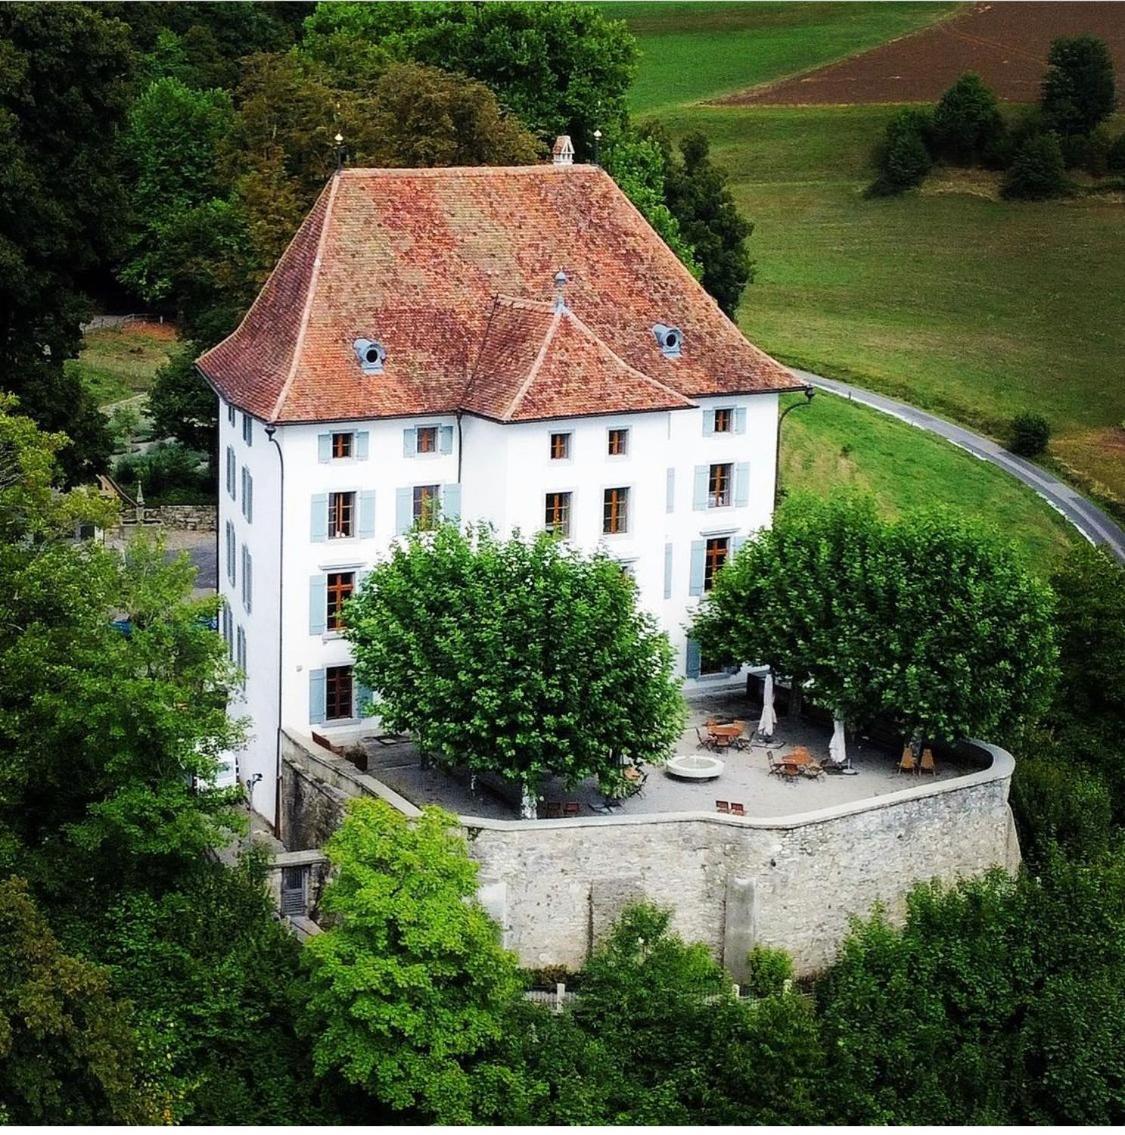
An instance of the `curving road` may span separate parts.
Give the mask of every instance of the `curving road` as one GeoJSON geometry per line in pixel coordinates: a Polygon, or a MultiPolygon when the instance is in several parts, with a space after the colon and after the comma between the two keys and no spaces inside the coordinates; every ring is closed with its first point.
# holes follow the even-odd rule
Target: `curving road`
{"type": "Polygon", "coordinates": [[[790,368],[797,378],[814,386],[895,417],[909,424],[936,434],[978,458],[989,462],[1026,484],[1080,531],[1091,544],[1107,546],[1121,563],[1125,563],[1125,530],[1071,486],[1055,477],[1034,463],[1012,454],[991,439],[907,404],[848,384],[795,368],[790,368]]]}

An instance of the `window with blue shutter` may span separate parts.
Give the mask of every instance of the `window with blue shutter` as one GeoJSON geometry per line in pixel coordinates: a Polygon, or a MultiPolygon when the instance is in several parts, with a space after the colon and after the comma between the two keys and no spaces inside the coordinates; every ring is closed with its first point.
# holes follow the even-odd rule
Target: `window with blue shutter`
{"type": "Polygon", "coordinates": [[[460,521],[461,511],[461,486],[458,482],[441,486],[441,519],[456,523],[460,521]]]}
{"type": "Polygon", "coordinates": [[[236,581],[236,542],[234,524],[228,520],[225,527],[226,541],[226,559],[228,579],[233,588],[236,581]]]}
{"type": "Polygon", "coordinates": [[[691,542],[689,592],[690,596],[697,596],[702,594],[704,589],[706,565],[706,540],[697,540],[691,542]]]}
{"type": "Polygon", "coordinates": [[[249,614],[252,609],[252,556],[247,546],[243,544],[242,569],[242,596],[245,609],[249,614]]]}
{"type": "Polygon", "coordinates": [[[228,422],[232,427],[235,423],[235,408],[233,404],[228,404],[227,409],[228,422]]]}
{"type": "Polygon", "coordinates": [[[318,461],[321,463],[327,463],[331,460],[332,454],[332,436],[330,433],[318,434],[317,442],[318,452],[318,461]]]}
{"type": "Polygon", "coordinates": [[[326,706],[326,673],[324,669],[309,670],[309,721],[313,724],[321,723],[325,720],[326,706]]]}
{"type": "Polygon", "coordinates": [[[243,413],[242,418],[242,432],[244,440],[248,446],[251,446],[253,441],[253,420],[250,415],[243,413]]]}
{"type": "Polygon", "coordinates": [[[675,496],[675,469],[669,466],[666,471],[666,512],[671,514],[674,510],[675,496]]]}
{"type": "Polygon", "coordinates": [[[309,634],[318,636],[326,631],[327,590],[327,578],[325,574],[311,575],[309,581],[309,634]]]}
{"type": "Polygon", "coordinates": [[[248,522],[252,521],[253,511],[253,484],[252,475],[247,467],[243,466],[242,471],[242,512],[248,522]]]}
{"type": "Polygon", "coordinates": [[[408,533],[413,528],[413,491],[411,487],[396,489],[396,519],[395,528],[396,534],[401,535],[408,533]]]}
{"type": "Polygon", "coordinates": [[[710,467],[706,465],[694,466],[693,491],[693,510],[706,510],[709,505],[709,485],[710,467]]]}
{"type": "Polygon", "coordinates": [[[452,453],[453,447],[453,439],[454,429],[452,425],[446,425],[441,427],[440,432],[440,453],[448,455],[452,453]]]}
{"type": "Polygon", "coordinates": [[[666,543],[664,553],[664,599],[671,599],[672,591],[673,547],[672,543],[666,543]]]}
{"type": "Polygon", "coordinates": [[[748,462],[736,463],[734,469],[734,507],[746,507],[749,503],[750,479],[750,466],[748,462]]]}
{"type": "Polygon", "coordinates": [[[367,460],[369,456],[369,431],[360,431],[355,434],[355,456],[357,460],[367,460]]]}
{"type": "Polygon", "coordinates": [[[226,486],[228,493],[232,500],[236,499],[236,482],[235,477],[236,461],[233,447],[228,446],[226,452],[226,486]]]}
{"type": "Polygon", "coordinates": [[[373,538],[375,534],[375,490],[366,490],[358,493],[358,538],[373,538]]]}
{"type": "Polygon", "coordinates": [[[746,432],[746,407],[736,407],[734,413],[733,432],[737,434],[742,434],[746,432]]]}
{"type": "Polygon", "coordinates": [[[370,716],[369,710],[369,706],[372,700],[372,690],[357,680],[355,690],[355,697],[354,716],[359,717],[363,717],[370,716]]]}
{"type": "Polygon", "coordinates": [[[692,639],[688,639],[686,646],[686,656],[685,675],[689,678],[699,678],[701,670],[701,650],[699,644],[692,639]]]}
{"type": "Polygon", "coordinates": [[[327,540],[328,524],[328,494],[314,494],[311,498],[310,529],[310,539],[314,542],[323,542],[327,540]]]}
{"type": "Polygon", "coordinates": [[[414,457],[417,452],[416,430],[413,428],[406,428],[403,432],[403,457],[414,457]]]}
{"type": "Polygon", "coordinates": [[[747,536],[739,535],[732,538],[731,553],[733,557],[741,547],[746,541],[747,536]]]}
{"type": "Polygon", "coordinates": [[[715,432],[715,411],[709,408],[705,408],[702,412],[703,432],[703,436],[712,436],[715,432]]]}

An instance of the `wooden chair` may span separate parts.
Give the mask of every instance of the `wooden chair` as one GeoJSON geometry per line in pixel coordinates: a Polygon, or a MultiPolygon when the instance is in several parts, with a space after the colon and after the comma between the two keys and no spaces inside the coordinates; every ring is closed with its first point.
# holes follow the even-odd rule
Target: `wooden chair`
{"type": "Polygon", "coordinates": [[[781,771],[781,766],[775,759],[773,750],[767,749],[766,754],[769,775],[778,775],[781,771]]]}
{"type": "Polygon", "coordinates": [[[624,771],[624,778],[628,785],[626,794],[629,796],[640,795],[643,791],[647,778],[647,773],[635,766],[629,766],[624,771]]]}
{"type": "Polygon", "coordinates": [[[714,740],[708,731],[706,726],[696,726],[697,741],[698,741],[697,747],[710,750],[714,750],[716,746],[714,740]]]}
{"type": "Polygon", "coordinates": [[[728,801],[716,800],[715,804],[717,812],[724,814],[730,814],[731,810],[731,806],[728,801]]]}
{"type": "Polygon", "coordinates": [[[744,750],[750,747],[752,738],[747,731],[747,722],[735,719],[731,724],[739,727],[740,732],[733,737],[731,742],[733,747],[739,750],[744,750]]]}
{"type": "Polygon", "coordinates": [[[825,775],[825,771],[819,762],[814,759],[810,759],[810,761],[800,767],[801,774],[810,779],[818,779],[825,775]]]}
{"type": "Polygon", "coordinates": [[[932,748],[926,747],[923,751],[919,766],[919,772],[930,772],[936,779],[936,767],[932,748]]]}
{"type": "Polygon", "coordinates": [[[578,816],[580,813],[580,806],[578,801],[566,801],[563,805],[562,816],[569,817],[578,816]]]}
{"type": "Polygon", "coordinates": [[[737,816],[744,816],[746,815],[744,803],[739,802],[730,802],[730,814],[737,816]]]}
{"type": "Polygon", "coordinates": [[[902,756],[898,765],[898,773],[917,773],[917,762],[911,746],[907,745],[903,750],[902,756]]]}

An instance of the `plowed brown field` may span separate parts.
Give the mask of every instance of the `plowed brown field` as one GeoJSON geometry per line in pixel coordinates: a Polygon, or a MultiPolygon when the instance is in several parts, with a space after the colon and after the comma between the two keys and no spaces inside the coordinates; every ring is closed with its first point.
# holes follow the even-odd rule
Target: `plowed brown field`
{"type": "Polygon", "coordinates": [[[899,103],[935,100],[965,70],[977,71],[1000,98],[1015,102],[1036,101],[1051,41],[1056,37],[1090,33],[1107,41],[1116,63],[1119,100],[1125,105],[1125,2],[1104,2],[1005,2],[977,4],[968,12],[837,63],[765,87],[733,95],[721,100],[724,104],[793,105],[877,103],[899,103]]]}

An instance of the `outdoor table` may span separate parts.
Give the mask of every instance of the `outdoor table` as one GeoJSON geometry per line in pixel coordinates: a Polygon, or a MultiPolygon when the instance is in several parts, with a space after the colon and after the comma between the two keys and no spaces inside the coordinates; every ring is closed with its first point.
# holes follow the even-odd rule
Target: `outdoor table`
{"type": "Polygon", "coordinates": [[[734,724],[726,725],[708,725],[707,730],[709,735],[717,747],[730,747],[743,733],[742,725],[734,724]]]}

